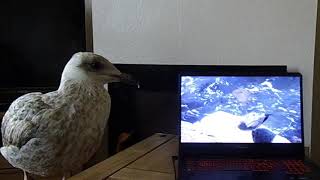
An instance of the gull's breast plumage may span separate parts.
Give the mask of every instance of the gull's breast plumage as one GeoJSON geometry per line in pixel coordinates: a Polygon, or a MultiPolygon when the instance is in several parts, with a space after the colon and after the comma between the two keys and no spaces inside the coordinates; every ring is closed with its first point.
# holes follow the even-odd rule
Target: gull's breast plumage
{"type": "Polygon", "coordinates": [[[82,164],[86,163],[99,147],[103,136],[105,126],[109,117],[111,102],[109,94],[103,87],[99,87],[97,84],[77,83],[66,82],[63,88],[56,91],[45,94],[39,93],[30,93],[22,96],[13,102],[3,118],[1,131],[3,140],[3,146],[0,151],[6,159],[14,166],[25,170],[30,173],[46,176],[61,174],[79,168],[82,164]]]}

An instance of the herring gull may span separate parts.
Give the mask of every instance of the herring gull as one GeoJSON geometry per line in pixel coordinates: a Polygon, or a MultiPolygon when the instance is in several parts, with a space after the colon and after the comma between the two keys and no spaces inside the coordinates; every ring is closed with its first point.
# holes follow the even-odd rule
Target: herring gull
{"type": "Polygon", "coordinates": [[[80,52],[73,55],[64,68],[58,90],[44,94],[37,92],[26,94],[16,99],[10,106],[8,110],[3,117],[1,130],[3,145],[0,150],[5,159],[13,166],[24,171],[24,178],[27,179],[27,173],[48,177],[51,176],[59,176],[64,178],[68,173],[81,169],[81,166],[91,158],[100,146],[110,111],[111,101],[108,91],[104,87],[105,83],[118,82],[125,78],[121,72],[102,56],[87,52],[80,52]]]}

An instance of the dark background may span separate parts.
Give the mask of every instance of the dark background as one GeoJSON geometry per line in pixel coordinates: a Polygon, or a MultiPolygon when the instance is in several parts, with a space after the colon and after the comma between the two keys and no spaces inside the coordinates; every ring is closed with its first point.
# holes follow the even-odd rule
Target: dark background
{"type": "MultiPolygon", "coordinates": [[[[157,132],[175,134],[177,134],[177,127],[180,119],[179,108],[180,105],[178,100],[179,94],[178,75],[182,72],[187,72],[191,73],[200,72],[227,73],[246,73],[250,72],[254,73],[273,72],[286,72],[286,66],[223,66],[201,65],[170,65],[126,64],[116,64],[116,67],[121,71],[131,74],[135,79],[139,81],[140,88],[119,83],[114,83],[109,85],[109,90],[112,100],[111,114],[109,119],[110,147],[114,147],[116,143],[117,135],[123,132],[128,132],[132,134],[131,138],[128,142],[128,146],[149,136],[157,132]]],[[[110,149],[111,154],[115,152],[114,149],[110,149]]]]}
{"type": "Polygon", "coordinates": [[[66,63],[75,52],[81,51],[85,51],[85,21],[84,0],[57,0],[51,1],[31,0],[25,1],[15,0],[1,1],[1,9],[0,52],[1,56],[0,75],[0,88],[33,87],[40,87],[57,86],[60,80],[60,76],[66,63]]]}
{"type": "MultiPolygon", "coordinates": [[[[85,12],[83,0],[59,0],[51,1],[31,0],[27,1],[13,0],[1,2],[0,19],[1,26],[0,31],[0,111],[5,112],[13,100],[22,95],[31,92],[49,92],[57,89],[60,81],[61,74],[66,63],[75,52],[85,51],[85,12]]],[[[110,154],[115,153],[115,147],[118,135],[122,132],[127,132],[132,135],[127,144],[128,146],[157,132],[176,134],[179,112],[177,99],[178,87],[177,74],[182,71],[211,71],[220,72],[249,71],[247,70],[263,71],[270,70],[270,67],[212,66],[165,65],[153,65],[115,64],[121,71],[132,74],[140,83],[140,88],[119,83],[111,84],[109,88],[112,101],[112,105],[109,123],[110,154]]],[[[278,70],[282,70],[286,67],[272,67],[271,69],[278,70]]]]}

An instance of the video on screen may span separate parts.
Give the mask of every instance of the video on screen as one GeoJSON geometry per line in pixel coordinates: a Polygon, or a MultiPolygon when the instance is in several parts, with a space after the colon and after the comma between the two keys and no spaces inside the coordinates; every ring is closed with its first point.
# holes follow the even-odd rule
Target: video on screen
{"type": "Polygon", "coordinates": [[[301,102],[300,77],[282,76],[274,76],[270,77],[264,76],[191,76],[181,76],[181,142],[184,143],[302,143],[301,128],[301,102]]]}

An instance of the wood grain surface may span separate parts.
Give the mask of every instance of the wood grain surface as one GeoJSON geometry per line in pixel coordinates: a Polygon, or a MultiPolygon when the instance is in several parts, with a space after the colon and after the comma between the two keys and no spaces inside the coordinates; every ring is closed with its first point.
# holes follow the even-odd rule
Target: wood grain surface
{"type": "MultiPolygon", "coordinates": [[[[74,176],[70,178],[70,180],[79,179],[89,179],[87,180],[96,179],[105,179],[110,177],[117,172],[128,166],[130,164],[144,156],[174,138],[176,136],[165,134],[157,133],[148,138],[132,146],[101,162],[74,176]]],[[[119,178],[120,174],[117,174],[117,178],[119,178]]]]}
{"type": "Polygon", "coordinates": [[[142,170],[127,168],[123,168],[123,169],[110,177],[108,180],[174,180],[174,174],[165,173],[159,172],[142,170]]]}

